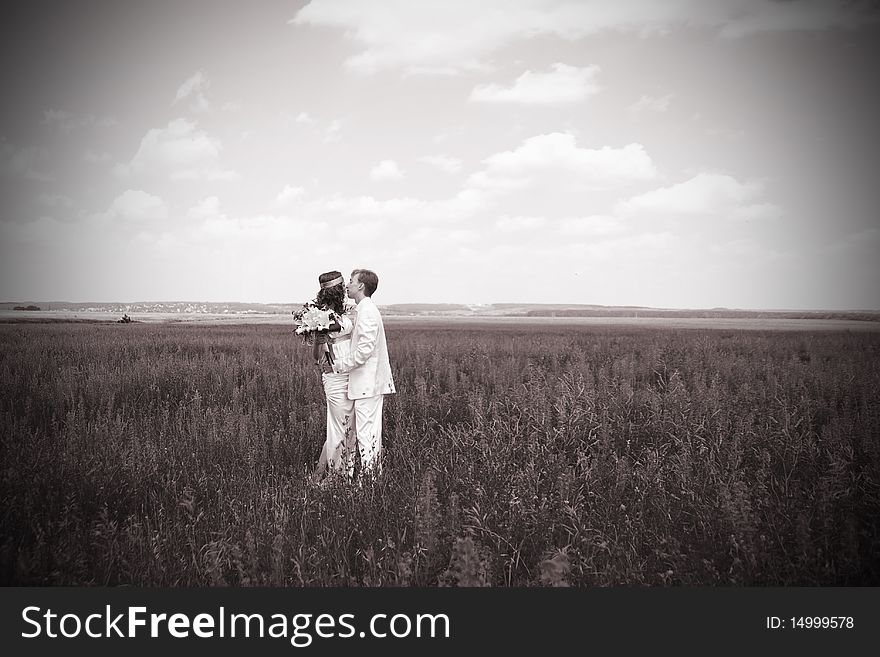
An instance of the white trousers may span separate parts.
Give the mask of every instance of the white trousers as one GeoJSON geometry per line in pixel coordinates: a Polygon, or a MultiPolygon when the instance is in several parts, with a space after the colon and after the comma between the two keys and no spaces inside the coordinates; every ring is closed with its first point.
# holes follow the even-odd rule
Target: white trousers
{"type": "Polygon", "coordinates": [[[372,470],[378,474],[381,470],[380,458],[382,450],[382,413],[384,396],[380,394],[373,397],[361,398],[353,401],[356,421],[355,421],[357,441],[361,459],[361,463],[363,471],[372,470]]]}
{"type": "Polygon", "coordinates": [[[320,470],[325,464],[329,471],[350,471],[353,464],[355,433],[355,402],[347,397],[349,374],[323,373],[322,379],[327,405],[326,438],[318,464],[320,470]]]}

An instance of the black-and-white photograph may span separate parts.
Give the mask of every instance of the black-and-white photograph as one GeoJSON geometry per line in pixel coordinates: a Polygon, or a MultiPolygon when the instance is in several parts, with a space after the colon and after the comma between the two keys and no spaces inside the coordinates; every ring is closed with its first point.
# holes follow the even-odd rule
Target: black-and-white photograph
{"type": "Polygon", "coordinates": [[[869,3],[840,0],[515,0],[30,1],[4,4],[0,122],[0,493],[0,579],[5,587],[427,587],[868,587],[880,585],[880,135],[880,13],[869,3]]]}

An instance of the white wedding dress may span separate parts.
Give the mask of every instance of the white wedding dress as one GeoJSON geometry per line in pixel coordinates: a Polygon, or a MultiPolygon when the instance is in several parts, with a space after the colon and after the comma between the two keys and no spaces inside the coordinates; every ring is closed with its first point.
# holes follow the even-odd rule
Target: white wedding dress
{"type": "MultiPolygon", "coordinates": [[[[353,468],[353,461],[356,437],[355,425],[354,402],[348,398],[349,374],[323,372],[322,379],[327,405],[327,419],[326,438],[318,465],[319,472],[325,463],[329,472],[345,472],[350,473],[353,468]]],[[[351,337],[354,321],[352,311],[341,316],[339,323],[342,330],[328,334],[332,341],[329,346],[333,351],[334,360],[348,356],[351,349],[351,337]]]]}

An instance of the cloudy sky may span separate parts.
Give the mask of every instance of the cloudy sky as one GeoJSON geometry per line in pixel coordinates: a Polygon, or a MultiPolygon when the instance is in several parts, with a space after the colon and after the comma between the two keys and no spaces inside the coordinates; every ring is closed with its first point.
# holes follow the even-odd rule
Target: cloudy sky
{"type": "Polygon", "coordinates": [[[319,272],[365,267],[380,274],[376,302],[557,302],[688,308],[880,309],[880,145],[878,77],[880,21],[868,4],[828,0],[624,0],[400,0],[49,2],[6,4],[0,44],[4,102],[0,106],[0,300],[297,302],[314,295],[319,272]]]}

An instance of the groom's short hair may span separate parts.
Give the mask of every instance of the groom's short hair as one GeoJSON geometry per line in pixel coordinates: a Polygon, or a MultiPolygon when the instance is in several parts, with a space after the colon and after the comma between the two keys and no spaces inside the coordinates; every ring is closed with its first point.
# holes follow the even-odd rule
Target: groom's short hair
{"type": "Polygon", "coordinates": [[[378,286],[378,276],[373,271],[365,269],[356,269],[352,271],[352,276],[357,275],[360,282],[364,284],[364,291],[365,295],[371,297],[377,288],[378,286]]]}

